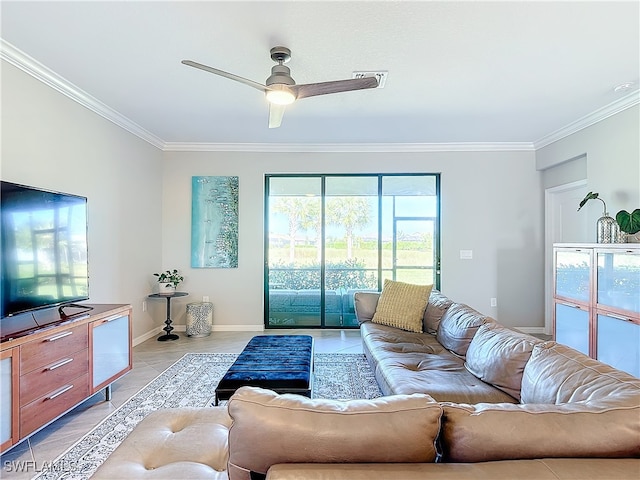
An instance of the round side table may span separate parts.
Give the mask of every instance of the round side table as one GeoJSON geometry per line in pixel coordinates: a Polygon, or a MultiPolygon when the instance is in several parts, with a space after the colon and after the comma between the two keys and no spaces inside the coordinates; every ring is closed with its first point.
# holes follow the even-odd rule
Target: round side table
{"type": "Polygon", "coordinates": [[[171,332],[174,328],[172,327],[171,310],[171,299],[177,297],[181,297],[189,295],[187,292],[174,292],[170,294],[161,294],[157,293],[148,295],[149,298],[165,298],[167,302],[166,307],[166,314],[165,327],[162,329],[167,333],[157,338],[158,341],[176,340],[180,337],[176,334],[172,334],[171,332]]]}

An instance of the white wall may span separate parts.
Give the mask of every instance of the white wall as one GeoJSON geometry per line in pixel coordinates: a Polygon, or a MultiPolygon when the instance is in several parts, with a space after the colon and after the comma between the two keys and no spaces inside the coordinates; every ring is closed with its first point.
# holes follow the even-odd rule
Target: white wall
{"type": "Polygon", "coordinates": [[[161,261],[161,151],[85,108],[6,62],[2,62],[1,176],[3,180],[88,196],[89,234],[90,301],[96,303],[131,303],[134,308],[133,337],[139,337],[161,325],[163,305],[152,306],[151,312],[142,312],[142,302],[151,291],[153,280],[152,273],[159,270],[161,261]]]}
{"type": "MultiPolygon", "coordinates": [[[[619,210],[624,209],[631,211],[640,207],[640,106],[636,105],[569,136],[540,149],[536,153],[536,162],[538,170],[545,170],[545,182],[548,186],[557,185],[559,179],[565,172],[555,167],[568,160],[582,156],[586,159],[586,175],[588,191],[598,192],[600,197],[605,201],[610,215],[614,217],[619,210]]],[[[583,238],[583,242],[596,242],[596,223],[603,211],[603,204],[597,200],[588,202],[579,214],[587,215],[592,228],[589,238],[583,238]]],[[[579,165],[582,161],[572,163],[579,165]]]]}
{"type": "MultiPolygon", "coordinates": [[[[153,272],[178,267],[187,276],[183,288],[192,294],[176,305],[174,317],[177,324],[184,323],[184,304],[208,295],[215,304],[214,329],[261,329],[263,324],[263,186],[265,173],[350,173],[421,172],[442,174],[442,290],[454,300],[464,302],[510,326],[539,329],[544,325],[543,298],[543,187],[558,184],[586,170],[590,189],[601,193],[613,215],[621,208],[632,209],[640,206],[640,107],[635,106],[535,152],[319,153],[193,152],[163,152],[83,107],[3,61],[2,78],[1,179],[88,196],[91,285],[91,301],[105,303],[131,303],[134,307],[134,337],[140,338],[163,325],[164,302],[149,302],[149,312],[142,312],[142,303],[153,289],[153,272]],[[240,179],[240,220],[239,269],[190,269],[191,177],[195,175],[238,175],[240,179]],[[460,249],[473,250],[473,260],[459,260],[460,249]],[[569,169],[560,164],[584,156],[569,169]],[[489,307],[492,296],[498,298],[498,308],[489,307]]],[[[594,201],[586,213],[594,224],[602,210],[594,201]]]]}
{"type": "MultiPolygon", "coordinates": [[[[466,303],[508,325],[541,329],[544,323],[543,278],[542,190],[533,152],[357,153],[266,153],[244,152],[165,152],[163,164],[163,268],[177,268],[185,272],[184,290],[192,294],[182,302],[201,301],[204,294],[214,303],[214,330],[261,329],[263,324],[263,194],[265,173],[366,173],[407,172],[442,173],[442,291],[456,301],[466,303]],[[191,177],[199,175],[239,175],[239,267],[235,269],[190,269],[191,177]],[[473,250],[473,260],[459,260],[460,249],[473,250]],[[489,307],[492,296],[498,298],[498,308],[489,307]]],[[[177,324],[184,323],[184,308],[180,308],[181,314],[174,317],[177,324]]]]}

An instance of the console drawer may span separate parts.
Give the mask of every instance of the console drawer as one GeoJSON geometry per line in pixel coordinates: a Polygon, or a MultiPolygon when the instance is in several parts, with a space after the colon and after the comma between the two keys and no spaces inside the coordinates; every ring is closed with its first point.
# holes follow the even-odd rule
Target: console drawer
{"type": "Polygon", "coordinates": [[[85,349],[66,355],[49,364],[34,370],[20,377],[20,406],[24,406],[49,392],[53,391],[65,385],[70,379],[74,379],[88,372],[89,365],[88,360],[88,349],[85,349]]]}
{"type": "Polygon", "coordinates": [[[28,435],[84,400],[88,397],[89,389],[89,384],[88,373],[74,379],[68,380],[60,387],[51,391],[27,405],[20,408],[20,437],[28,435]]]}
{"type": "Polygon", "coordinates": [[[49,335],[40,339],[25,343],[20,348],[20,374],[23,375],[35,369],[44,367],[55,362],[71,353],[88,348],[88,325],[84,324],[76,327],[66,329],[49,335]]]}

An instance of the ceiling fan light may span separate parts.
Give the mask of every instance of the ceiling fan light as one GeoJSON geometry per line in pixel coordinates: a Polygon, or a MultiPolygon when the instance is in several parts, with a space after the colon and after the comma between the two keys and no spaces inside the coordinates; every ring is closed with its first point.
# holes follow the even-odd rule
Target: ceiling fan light
{"type": "Polygon", "coordinates": [[[290,91],[284,87],[270,86],[270,90],[267,90],[266,95],[267,100],[271,103],[279,105],[288,105],[292,103],[296,100],[296,96],[290,91]]]}

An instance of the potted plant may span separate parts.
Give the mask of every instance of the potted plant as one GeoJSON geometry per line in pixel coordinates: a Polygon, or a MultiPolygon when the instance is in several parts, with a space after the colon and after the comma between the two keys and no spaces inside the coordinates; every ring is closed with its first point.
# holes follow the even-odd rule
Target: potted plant
{"type": "Polygon", "coordinates": [[[577,211],[580,211],[581,209],[589,200],[594,199],[600,200],[603,204],[605,214],[605,216],[607,211],[606,204],[602,198],[599,198],[599,193],[597,192],[589,192],[580,203],[578,208],[577,211]]]}
{"type": "Polygon", "coordinates": [[[640,209],[636,209],[630,213],[625,210],[619,211],[616,215],[616,220],[620,228],[620,230],[626,234],[626,242],[630,242],[634,238],[636,241],[640,240],[636,234],[640,231],[640,209]]]}
{"type": "Polygon", "coordinates": [[[172,270],[166,270],[165,272],[157,273],[152,274],[158,277],[159,291],[160,294],[165,294],[169,295],[175,292],[177,286],[185,279],[182,275],[181,276],[176,268],[172,270]]]}
{"type": "Polygon", "coordinates": [[[599,196],[599,193],[595,192],[589,192],[579,204],[578,211],[591,199],[596,199],[602,201],[604,209],[602,215],[597,222],[597,243],[616,243],[620,241],[620,229],[617,221],[608,215],[606,204],[599,196]]]}

